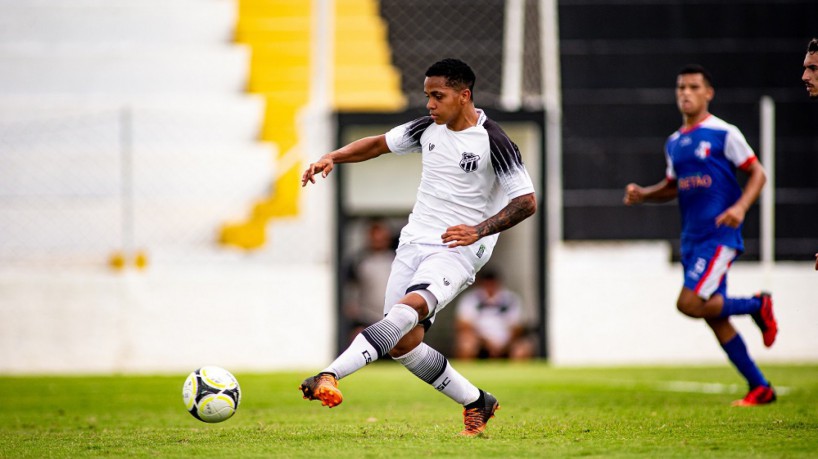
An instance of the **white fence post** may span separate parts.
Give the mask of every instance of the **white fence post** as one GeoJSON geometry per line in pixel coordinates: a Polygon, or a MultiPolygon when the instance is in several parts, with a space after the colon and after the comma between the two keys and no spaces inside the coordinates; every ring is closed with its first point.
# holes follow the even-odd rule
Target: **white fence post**
{"type": "Polygon", "coordinates": [[[123,263],[133,254],[135,246],[135,222],[134,183],[133,136],[133,115],[131,107],[123,106],[120,111],[119,122],[119,140],[121,164],[121,204],[122,244],[120,248],[123,263]]]}
{"type": "Polygon", "coordinates": [[[775,105],[773,99],[768,96],[762,96],[760,103],[760,126],[761,160],[767,172],[767,182],[762,191],[760,206],[761,211],[760,246],[761,262],[769,269],[775,261],[774,245],[775,241],[775,121],[775,105]]]}
{"type": "Polygon", "coordinates": [[[524,37],[524,0],[507,0],[505,4],[505,15],[503,49],[503,59],[501,89],[501,103],[506,110],[513,111],[519,110],[522,104],[522,96],[524,37]]]}
{"type": "Polygon", "coordinates": [[[561,98],[560,61],[557,0],[540,0],[540,22],[543,100],[546,120],[546,163],[547,167],[546,186],[547,238],[549,250],[562,240],[562,163],[561,159],[562,151],[562,138],[561,134],[562,121],[561,98]]]}

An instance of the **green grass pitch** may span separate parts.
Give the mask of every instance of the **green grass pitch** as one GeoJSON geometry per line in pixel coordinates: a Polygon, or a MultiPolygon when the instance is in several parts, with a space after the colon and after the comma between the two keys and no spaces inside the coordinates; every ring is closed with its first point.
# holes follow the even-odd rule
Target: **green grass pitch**
{"type": "Polygon", "coordinates": [[[0,457],[194,457],[531,457],[787,457],[818,457],[818,365],[763,366],[767,375],[780,390],[779,402],[767,407],[735,408],[729,404],[747,391],[731,367],[554,368],[540,362],[524,363],[495,362],[455,363],[456,367],[476,384],[494,393],[502,404],[485,435],[474,439],[457,436],[462,427],[462,408],[392,362],[379,362],[341,381],[345,401],[333,410],[302,399],[297,388],[306,373],[236,374],[242,387],[243,401],[235,417],[220,424],[204,424],[186,413],[181,400],[181,387],[187,375],[84,377],[0,377],[4,403],[0,423],[0,457]]]}

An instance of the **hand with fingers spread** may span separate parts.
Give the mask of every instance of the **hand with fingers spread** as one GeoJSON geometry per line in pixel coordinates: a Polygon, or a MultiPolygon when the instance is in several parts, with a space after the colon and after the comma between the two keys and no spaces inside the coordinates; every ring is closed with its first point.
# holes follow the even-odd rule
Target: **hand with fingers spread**
{"type": "Polygon", "coordinates": [[[315,180],[314,175],[321,172],[321,178],[326,178],[332,170],[334,166],[334,161],[330,156],[324,155],[317,161],[310,164],[303,174],[301,181],[302,187],[306,186],[307,182],[315,184],[315,180]]]}

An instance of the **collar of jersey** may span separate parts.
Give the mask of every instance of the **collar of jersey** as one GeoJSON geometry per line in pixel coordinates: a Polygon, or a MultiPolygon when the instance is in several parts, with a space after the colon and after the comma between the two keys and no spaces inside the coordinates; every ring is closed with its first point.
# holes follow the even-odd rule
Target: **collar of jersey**
{"type": "Polygon", "coordinates": [[[712,114],[708,114],[703,120],[696,124],[688,128],[684,128],[684,126],[683,126],[678,130],[682,134],[686,134],[691,132],[697,129],[709,119],[712,117],[712,114]]]}

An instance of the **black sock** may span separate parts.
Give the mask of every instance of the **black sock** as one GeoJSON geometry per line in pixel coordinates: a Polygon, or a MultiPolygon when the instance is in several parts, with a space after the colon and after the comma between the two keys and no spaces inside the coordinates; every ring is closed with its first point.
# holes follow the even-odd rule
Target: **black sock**
{"type": "Polygon", "coordinates": [[[464,405],[464,408],[468,409],[475,408],[481,408],[485,404],[485,400],[484,391],[481,389],[479,389],[479,396],[477,400],[467,405],[464,405]]]}

